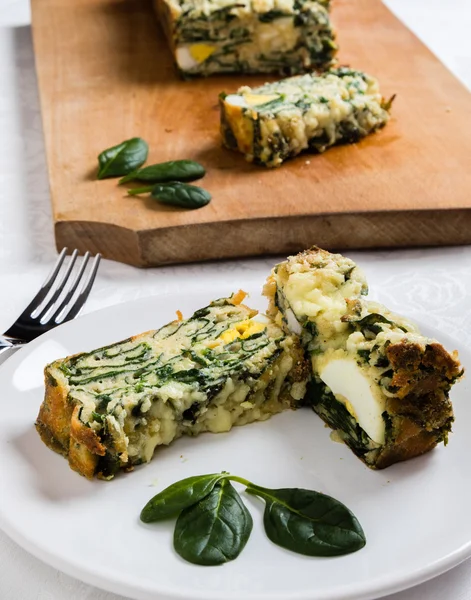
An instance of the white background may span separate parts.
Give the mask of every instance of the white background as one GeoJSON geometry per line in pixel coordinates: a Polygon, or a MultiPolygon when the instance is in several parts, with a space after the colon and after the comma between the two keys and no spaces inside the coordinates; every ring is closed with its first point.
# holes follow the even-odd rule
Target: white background
{"type": "MultiPolygon", "coordinates": [[[[29,5],[26,0],[0,0],[0,333],[8,327],[45,277],[56,257],[53,236],[45,158],[31,38],[29,5]]],[[[381,301],[421,319],[463,341],[471,348],[471,247],[439,249],[350,253],[364,267],[374,296],[381,301]]],[[[136,298],[178,289],[182,279],[195,281],[198,287],[222,277],[230,271],[236,289],[255,276],[255,271],[262,264],[267,271],[276,259],[270,258],[209,264],[141,270],[104,260],[93,291],[84,312],[136,298]]],[[[388,4],[467,86],[471,89],[471,0],[387,0],[388,4]]],[[[0,532],[0,600],[119,600],[117,596],[97,590],[49,568],[30,556],[0,532]]],[[[471,561],[424,585],[390,597],[389,600],[471,600],[471,561]]],[[[463,134],[469,134],[470,123],[463,123],[463,134]]]]}

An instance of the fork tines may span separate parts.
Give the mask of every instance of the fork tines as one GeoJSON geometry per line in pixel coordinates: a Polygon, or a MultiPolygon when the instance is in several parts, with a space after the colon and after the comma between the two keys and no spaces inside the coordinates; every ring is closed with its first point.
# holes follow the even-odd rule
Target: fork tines
{"type": "Polygon", "coordinates": [[[29,317],[43,324],[52,323],[57,324],[74,318],[82,308],[92,288],[101,258],[100,254],[96,255],[91,263],[91,266],[87,269],[91,254],[87,251],[82,258],[77,261],[78,251],[74,250],[67,265],[65,259],[68,248],[63,248],[50,274],[35,297],[20,317],[29,317]],[[77,269],[73,269],[77,262],[77,269]]]}
{"type": "Polygon", "coordinates": [[[34,298],[16,321],[4,335],[6,339],[15,340],[21,343],[30,341],[49,330],[64,322],[72,319],[79,313],[91,291],[102,255],[97,254],[91,262],[89,252],[77,260],[78,251],[74,250],[69,261],[65,261],[67,248],[64,248],[60,254],[52,271],[34,298]]]}

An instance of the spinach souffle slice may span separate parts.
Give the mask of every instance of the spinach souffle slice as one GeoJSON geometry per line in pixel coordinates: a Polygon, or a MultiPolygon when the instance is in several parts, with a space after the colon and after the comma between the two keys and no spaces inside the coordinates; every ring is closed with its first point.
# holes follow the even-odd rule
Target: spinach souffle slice
{"type": "Polygon", "coordinates": [[[329,20],[329,1],[299,0],[241,0],[237,2],[230,0],[155,0],[156,10],[170,44],[176,65],[183,76],[211,75],[217,73],[278,73],[282,75],[301,73],[317,68],[327,68],[332,64],[337,48],[334,31],[329,20]]]}
{"type": "Polygon", "coordinates": [[[299,254],[276,266],[265,287],[265,293],[270,299],[269,315],[288,331],[301,335],[303,345],[311,360],[313,379],[306,401],[336,433],[334,437],[345,442],[368,466],[379,469],[427,452],[442,441],[446,443],[453,419],[453,412],[449,397],[450,388],[463,374],[456,352],[448,353],[438,341],[422,336],[416,326],[379,304],[365,300],[368,289],[364,275],[354,262],[342,256],[315,248],[299,254]]]}
{"type": "Polygon", "coordinates": [[[72,468],[87,477],[112,478],[120,469],[131,470],[133,466],[150,461],[158,445],[167,445],[183,434],[194,435],[207,431],[224,433],[234,426],[267,419],[271,415],[297,405],[305,394],[309,369],[297,337],[286,333],[267,318],[257,317],[257,312],[240,303],[244,294],[239,293],[232,297],[218,300],[195,312],[191,318],[172,322],[156,331],[150,331],[115,344],[53,362],[45,368],[46,392],[36,425],[42,440],[50,447],[67,457],[72,468]]]}
{"type": "Polygon", "coordinates": [[[353,143],[384,126],[389,121],[389,112],[393,98],[386,102],[380,94],[378,81],[368,74],[347,68],[336,68],[321,74],[309,74],[288,78],[256,88],[242,87],[234,94],[220,94],[221,135],[226,148],[240,151],[248,161],[269,167],[280,166],[283,161],[304,151],[322,152],[331,146],[342,143],[353,143]]]}

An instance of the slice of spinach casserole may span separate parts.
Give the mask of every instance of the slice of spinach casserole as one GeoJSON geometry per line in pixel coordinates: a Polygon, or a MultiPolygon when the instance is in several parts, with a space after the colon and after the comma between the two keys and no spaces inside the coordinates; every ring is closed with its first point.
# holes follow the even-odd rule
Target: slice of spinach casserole
{"type": "Polygon", "coordinates": [[[239,293],[229,298],[220,299],[197,311],[189,319],[174,321],[156,331],[150,331],[115,344],[53,362],[45,368],[46,393],[35,425],[43,441],[50,447],[68,457],[70,466],[86,477],[112,478],[120,469],[131,470],[133,466],[150,461],[157,447],[169,444],[183,434],[196,435],[204,431],[217,432],[229,431],[234,426],[267,419],[271,415],[297,405],[305,394],[309,370],[297,337],[287,333],[268,319],[257,318],[257,312],[242,304],[243,294],[239,293]]]}
{"type": "Polygon", "coordinates": [[[387,124],[392,100],[385,101],[380,92],[378,81],[373,77],[365,73],[343,67],[330,70],[322,74],[310,74],[288,78],[255,88],[243,87],[233,94],[220,94],[221,132],[224,145],[228,148],[242,152],[247,160],[269,167],[280,166],[283,161],[304,151],[321,152],[336,144],[356,142],[387,124]]]}
{"type": "Polygon", "coordinates": [[[313,248],[288,259],[274,268],[265,288],[265,293],[270,299],[269,316],[288,331],[299,334],[311,361],[313,381],[307,396],[307,402],[350,448],[370,467],[379,468],[425,453],[442,441],[446,443],[453,419],[453,412],[449,397],[450,388],[463,374],[456,352],[448,353],[438,341],[422,336],[416,326],[382,306],[364,298],[368,291],[366,279],[354,262],[340,255],[313,248]]]}
{"type": "Polygon", "coordinates": [[[329,19],[329,2],[325,0],[243,0],[236,2],[232,0],[155,0],[156,10],[171,47],[175,63],[183,76],[209,75],[217,73],[278,73],[282,75],[301,73],[318,68],[325,68],[331,65],[337,50],[334,31],[329,19]]]}

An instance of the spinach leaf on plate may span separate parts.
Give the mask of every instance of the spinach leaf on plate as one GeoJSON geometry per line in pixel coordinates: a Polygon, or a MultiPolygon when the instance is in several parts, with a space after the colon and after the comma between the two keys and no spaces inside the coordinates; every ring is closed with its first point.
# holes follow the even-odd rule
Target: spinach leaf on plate
{"type": "Polygon", "coordinates": [[[364,533],[358,521],[351,511],[343,504],[331,497],[314,491],[296,488],[277,489],[273,490],[253,485],[247,487],[247,492],[260,497],[265,500],[264,525],[267,536],[276,544],[298,553],[311,556],[336,556],[354,552],[362,548],[366,542],[364,533]]]}
{"type": "Polygon", "coordinates": [[[198,502],[210,493],[216,484],[224,479],[227,475],[224,473],[212,474],[190,477],[174,483],[152,498],[141,511],[140,517],[143,522],[148,523],[168,518],[175,515],[184,509],[198,502]]]}
{"type": "Polygon", "coordinates": [[[191,563],[202,565],[219,565],[234,559],[238,556],[245,546],[251,533],[253,524],[251,515],[243,503],[238,493],[226,478],[215,485],[211,493],[194,505],[183,510],[177,520],[174,533],[174,548],[180,556],[191,563]]]}
{"type": "Polygon", "coordinates": [[[243,478],[224,471],[220,473],[190,477],[173,484],[152,498],[141,512],[141,520],[147,523],[178,515],[174,532],[174,548],[181,557],[192,563],[202,565],[218,565],[235,559],[245,547],[252,530],[252,518],[238,493],[230,482],[234,481],[246,487],[246,492],[259,497],[265,501],[264,520],[265,531],[270,540],[282,547],[297,553],[310,556],[336,556],[354,552],[362,548],[366,543],[365,535],[357,519],[347,507],[330,496],[310,490],[296,488],[270,489],[258,486],[243,478]]]}

